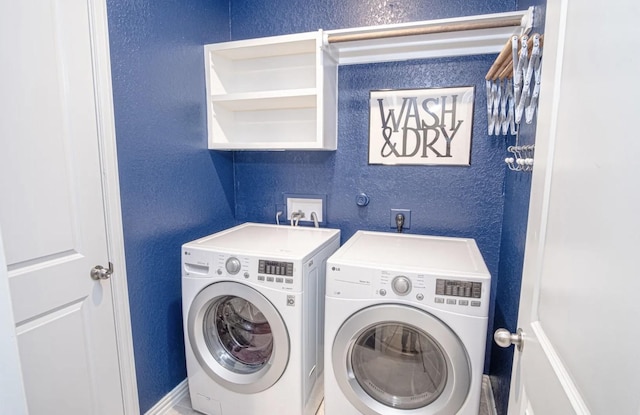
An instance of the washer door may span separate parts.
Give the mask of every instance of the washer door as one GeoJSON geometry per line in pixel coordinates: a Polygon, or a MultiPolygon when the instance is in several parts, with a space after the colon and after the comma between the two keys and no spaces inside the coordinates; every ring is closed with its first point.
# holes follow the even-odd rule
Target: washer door
{"type": "Polygon", "coordinates": [[[461,408],[469,392],[471,375],[470,362],[465,349],[457,335],[442,321],[426,312],[409,306],[394,304],[384,304],[363,309],[347,319],[337,333],[333,343],[332,358],[336,379],[342,391],[353,406],[365,415],[392,414],[424,414],[425,407],[429,409],[429,414],[455,414],[461,408]]]}
{"type": "Polygon", "coordinates": [[[289,355],[289,336],[283,319],[272,303],[259,292],[245,285],[233,282],[219,282],[208,286],[198,293],[189,310],[187,330],[193,352],[204,371],[215,381],[230,390],[240,393],[255,393],[269,388],[281,377],[287,366],[289,355]]]}

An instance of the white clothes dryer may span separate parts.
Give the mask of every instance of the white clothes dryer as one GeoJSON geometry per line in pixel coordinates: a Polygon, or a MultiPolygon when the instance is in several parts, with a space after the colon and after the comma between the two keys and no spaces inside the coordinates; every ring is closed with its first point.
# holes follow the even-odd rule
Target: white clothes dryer
{"type": "Polygon", "coordinates": [[[359,231],[327,260],[327,283],[325,303],[325,414],[344,415],[478,415],[484,360],[490,292],[490,275],[474,240],[468,239],[359,231]]]}
{"type": "Polygon", "coordinates": [[[340,230],[247,223],[185,244],[182,248],[182,289],[186,358],[189,388],[193,409],[209,415],[245,415],[250,414],[313,415],[320,405],[323,393],[323,306],[326,260],[339,246],[340,230]]]}

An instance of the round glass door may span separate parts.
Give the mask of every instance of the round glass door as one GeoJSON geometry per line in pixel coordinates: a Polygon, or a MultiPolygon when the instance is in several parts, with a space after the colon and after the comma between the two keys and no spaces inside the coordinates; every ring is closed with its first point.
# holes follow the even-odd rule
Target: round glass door
{"type": "Polygon", "coordinates": [[[360,387],[370,396],[380,403],[391,407],[403,409],[417,409],[428,405],[438,398],[444,389],[447,379],[447,368],[445,355],[436,341],[430,336],[404,323],[384,323],[367,328],[355,341],[351,354],[351,369],[360,387]]]}
{"type": "Polygon", "coordinates": [[[189,311],[188,332],[193,352],[205,371],[215,380],[231,390],[243,393],[254,393],[268,388],[280,378],[287,365],[289,353],[289,339],[285,324],[273,304],[257,291],[245,285],[232,282],[222,282],[210,285],[201,291],[194,300],[189,311]]]}
{"type": "Polygon", "coordinates": [[[347,399],[361,412],[368,415],[387,414],[413,414],[424,413],[425,407],[434,413],[456,413],[465,401],[470,385],[470,367],[467,354],[462,344],[453,331],[440,320],[426,312],[409,306],[393,304],[385,304],[364,309],[351,316],[338,331],[333,344],[332,357],[336,379],[347,399]]]}
{"type": "Polygon", "coordinates": [[[252,373],[260,370],[270,360],[273,349],[273,336],[270,325],[263,313],[253,303],[243,298],[229,295],[219,297],[209,303],[205,312],[203,323],[203,333],[207,347],[218,363],[227,369],[239,373],[252,373]]]}

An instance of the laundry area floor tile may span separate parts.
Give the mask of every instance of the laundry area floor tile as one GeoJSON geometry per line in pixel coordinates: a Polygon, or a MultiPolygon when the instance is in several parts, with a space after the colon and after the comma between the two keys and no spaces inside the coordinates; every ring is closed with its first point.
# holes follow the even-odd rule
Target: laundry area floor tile
{"type": "MultiPolygon", "coordinates": [[[[479,415],[496,415],[495,404],[491,393],[489,380],[487,376],[483,376],[481,400],[479,415]]],[[[202,415],[198,412],[194,411],[191,407],[191,402],[188,394],[186,394],[175,406],[165,413],[165,415],[202,415]]],[[[315,415],[340,415],[338,414],[325,414],[324,411],[324,402],[323,402],[315,415]]]]}

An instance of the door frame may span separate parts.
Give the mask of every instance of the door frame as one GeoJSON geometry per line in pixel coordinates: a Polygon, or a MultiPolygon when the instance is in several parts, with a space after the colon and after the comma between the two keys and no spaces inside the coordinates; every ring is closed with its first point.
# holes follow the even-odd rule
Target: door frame
{"type": "Polygon", "coordinates": [[[108,254],[109,260],[113,265],[114,271],[110,281],[112,288],[114,316],[122,392],[125,414],[139,414],[138,390],[134,359],[133,343],[124,247],[124,241],[118,170],[116,139],[109,43],[106,0],[87,0],[90,14],[92,57],[94,73],[94,83],[96,99],[96,114],[102,177],[102,189],[104,204],[108,254]]]}

